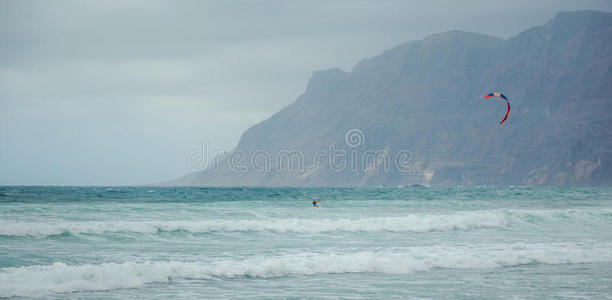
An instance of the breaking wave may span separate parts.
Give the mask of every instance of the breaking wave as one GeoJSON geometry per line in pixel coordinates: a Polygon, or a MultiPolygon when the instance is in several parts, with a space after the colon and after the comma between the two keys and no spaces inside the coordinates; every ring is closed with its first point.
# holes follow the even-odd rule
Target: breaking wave
{"type": "Polygon", "coordinates": [[[492,210],[461,212],[445,214],[418,214],[396,217],[375,217],[356,219],[224,219],[197,221],[141,221],[63,222],[49,223],[37,222],[0,221],[0,236],[49,236],[65,234],[98,234],[124,232],[155,234],[161,232],[184,231],[194,233],[227,232],[323,233],[338,232],[419,232],[465,230],[494,227],[505,227],[523,224],[607,222],[612,222],[612,211],[602,210],[587,210],[571,209],[569,210],[492,210]]]}
{"type": "Polygon", "coordinates": [[[323,274],[358,273],[409,273],[439,268],[459,269],[495,268],[528,264],[568,264],[579,263],[612,262],[612,245],[603,245],[587,248],[583,245],[573,244],[514,244],[471,247],[419,247],[404,249],[400,252],[377,252],[367,251],[351,253],[315,254],[311,253],[266,257],[258,257],[241,260],[225,260],[207,263],[193,262],[137,262],[73,265],[69,265],[60,262],[43,266],[32,266],[0,269],[0,297],[25,296],[40,296],[58,293],[109,290],[123,288],[139,288],[151,283],[162,283],[176,280],[226,278],[266,278],[323,274]]]}

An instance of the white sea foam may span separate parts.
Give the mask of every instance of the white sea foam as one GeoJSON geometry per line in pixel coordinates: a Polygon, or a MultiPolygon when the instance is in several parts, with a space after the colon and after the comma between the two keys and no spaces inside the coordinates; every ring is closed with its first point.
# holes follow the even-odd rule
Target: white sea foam
{"type": "Polygon", "coordinates": [[[375,232],[379,231],[400,232],[419,232],[472,229],[477,228],[507,226],[508,218],[503,214],[491,214],[414,215],[399,217],[388,217],[353,219],[227,219],[200,221],[125,221],[45,223],[37,222],[0,222],[0,235],[9,236],[44,236],[57,235],[65,233],[76,234],[99,234],[117,232],[155,233],[160,232],[184,231],[196,233],[217,232],[244,232],[248,231],[285,233],[289,232],[306,233],[349,232],[375,232]]]}
{"type": "Polygon", "coordinates": [[[185,231],[196,233],[219,232],[268,232],[285,233],[289,232],[302,233],[355,232],[420,232],[462,230],[493,227],[505,227],[520,224],[530,223],[571,222],[587,222],[601,220],[612,223],[612,212],[599,210],[586,210],[570,209],[568,210],[489,210],[462,212],[443,214],[416,214],[398,217],[375,217],[356,219],[282,219],[278,218],[262,219],[224,219],[197,221],[138,221],[40,222],[0,221],[0,236],[49,236],[69,233],[74,235],[81,234],[99,234],[121,232],[129,232],[154,234],[160,232],[185,231]]]}
{"type": "Polygon", "coordinates": [[[162,283],[174,280],[248,277],[265,278],[322,274],[357,273],[373,272],[382,273],[408,273],[439,268],[453,269],[460,268],[465,269],[494,268],[527,264],[561,264],[607,262],[612,262],[612,245],[600,245],[596,247],[588,247],[576,244],[514,244],[512,245],[493,245],[462,247],[417,247],[391,252],[365,252],[321,254],[304,253],[288,256],[256,257],[243,260],[226,260],[207,263],[161,262],[135,262],[75,265],[68,265],[64,263],[55,263],[51,265],[0,269],[0,297],[23,296],[42,296],[57,293],[84,291],[109,290],[121,288],[139,288],[151,283],[162,283]]]}

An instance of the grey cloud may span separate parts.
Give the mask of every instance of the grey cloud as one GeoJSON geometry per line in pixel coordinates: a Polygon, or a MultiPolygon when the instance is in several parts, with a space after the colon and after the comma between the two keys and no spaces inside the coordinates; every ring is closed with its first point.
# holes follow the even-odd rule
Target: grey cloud
{"type": "Polygon", "coordinates": [[[155,182],[178,177],[189,171],[185,162],[188,151],[207,139],[213,148],[232,149],[243,131],[291,102],[302,92],[313,70],[335,67],[350,70],[358,61],[401,43],[442,31],[457,29],[509,37],[528,27],[541,24],[561,10],[591,9],[612,10],[610,1],[572,1],[568,0],[520,1],[303,1],[35,1],[0,0],[0,184],[135,184],[155,182]]]}

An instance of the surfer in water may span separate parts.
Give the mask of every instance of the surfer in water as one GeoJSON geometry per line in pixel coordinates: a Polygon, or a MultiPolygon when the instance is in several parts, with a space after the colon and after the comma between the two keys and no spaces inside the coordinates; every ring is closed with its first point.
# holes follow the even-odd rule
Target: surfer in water
{"type": "Polygon", "coordinates": [[[318,203],[320,202],[316,197],[312,199],[312,205],[315,207],[319,207],[318,203]]]}

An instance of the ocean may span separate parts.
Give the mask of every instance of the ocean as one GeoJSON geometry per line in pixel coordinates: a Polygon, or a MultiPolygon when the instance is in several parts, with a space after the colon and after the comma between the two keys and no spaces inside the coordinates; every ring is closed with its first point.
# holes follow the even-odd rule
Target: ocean
{"type": "Polygon", "coordinates": [[[29,297],[51,299],[235,299],[371,299],[414,298],[437,299],[512,298],[521,299],[564,298],[612,298],[612,188],[492,187],[292,188],[102,187],[34,187],[4,186],[0,189],[0,297],[13,298],[29,297]],[[310,202],[314,196],[321,200],[321,207],[315,209],[310,202]]]}

